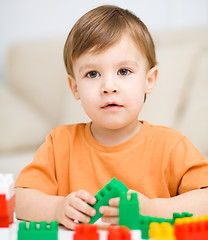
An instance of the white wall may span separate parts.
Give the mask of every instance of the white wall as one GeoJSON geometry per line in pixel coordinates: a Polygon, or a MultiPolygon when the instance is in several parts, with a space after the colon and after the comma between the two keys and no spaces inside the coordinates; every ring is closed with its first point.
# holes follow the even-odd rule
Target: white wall
{"type": "Polygon", "coordinates": [[[87,11],[92,8],[102,4],[114,4],[129,9],[142,19],[151,31],[158,30],[166,30],[170,28],[175,28],[194,27],[208,25],[208,0],[103,0],[101,1],[95,0],[31,0],[0,0],[0,82],[4,81],[5,73],[6,59],[7,53],[10,47],[17,42],[30,40],[31,39],[46,38],[59,35],[67,35],[71,27],[80,16],[87,11]]]}

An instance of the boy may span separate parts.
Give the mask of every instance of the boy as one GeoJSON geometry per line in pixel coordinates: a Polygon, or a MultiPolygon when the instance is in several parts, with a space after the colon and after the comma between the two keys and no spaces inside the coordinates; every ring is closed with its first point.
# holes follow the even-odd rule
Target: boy
{"type": "MultiPolygon", "coordinates": [[[[207,188],[208,184],[208,162],[195,148],[188,139],[178,132],[169,128],[151,125],[145,121],[138,121],[138,117],[145,100],[146,95],[151,93],[156,82],[158,70],[157,71],[154,44],[148,30],[142,21],[130,12],[114,6],[101,6],[90,11],[80,18],[69,33],[64,50],[64,59],[68,75],[69,85],[76,99],[80,100],[85,111],[91,119],[92,123],[61,126],[53,129],[43,145],[38,150],[33,162],[22,171],[16,182],[16,213],[18,218],[31,221],[52,220],[56,219],[60,223],[70,229],[75,229],[76,221],[89,222],[96,211],[86,203],[94,204],[96,200],[93,196],[114,177],[123,182],[128,188],[138,192],[141,214],[160,217],[171,217],[173,212],[187,211],[199,215],[208,214],[208,192],[207,188]]],[[[103,221],[118,224],[118,210],[119,198],[109,200],[110,207],[101,207],[99,211],[104,214],[103,221]]]]}

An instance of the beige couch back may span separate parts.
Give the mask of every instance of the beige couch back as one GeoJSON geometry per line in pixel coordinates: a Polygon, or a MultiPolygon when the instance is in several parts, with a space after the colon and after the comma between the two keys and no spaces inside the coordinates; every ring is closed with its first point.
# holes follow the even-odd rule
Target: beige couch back
{"type": "MultiPolygon", "coordinates": [[[[82,109],[79,102],[75,101],[68,87],[67,78],[62,58],[63,47],[65,38],[46,40],[22,43],[18,44],[11,49],[8,58],[8,64],[7,85],[0,88],[0,151],[23,150],[39,146],[52,128],[58,125],[90,121],[82,109]]],[[[208,28],[152,34],[155,42],[158,61],[159,72],[158,83],[153,93],[148,97],[139,119],[144,119],[156,124],[160,124],[172,127],[180,131],[191,139],[191,140],[204,155],[208,156],[208,99],[207,95],[208,85],[208,28]]]]}

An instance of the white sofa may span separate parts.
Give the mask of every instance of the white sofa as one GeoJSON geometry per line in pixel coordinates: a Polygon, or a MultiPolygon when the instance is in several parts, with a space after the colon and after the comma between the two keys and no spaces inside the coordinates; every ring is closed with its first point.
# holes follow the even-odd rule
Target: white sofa
{"type": "MultiPolygon", "coordinates": [[[[65,38],[61,37],[60,38],[19,43],[12,47],[8,55],[7,73],[5,83],[0,86],[0,172],[10,172],[14,173],[15,178],[23,166],[32,160],[35,151],[53,127],[62,124],[67,124],[89,120],[81,108],[80,103],[75,101],[69,89],[65,70],[62,55],[65,38]]],[[[156,45],[159,71],[159,76],[157,85],[153,94],[148,97],[140,117],[140,119],[146,119],[152,123],[165,125],[177,129],[190,138],[199,150],[206,156],[208,156],[208,97],[207,93],[208,89],[208,28],[202,28],[200,29],[189,29],[176,31],[153,33],[153,37],[156,45]]]]}

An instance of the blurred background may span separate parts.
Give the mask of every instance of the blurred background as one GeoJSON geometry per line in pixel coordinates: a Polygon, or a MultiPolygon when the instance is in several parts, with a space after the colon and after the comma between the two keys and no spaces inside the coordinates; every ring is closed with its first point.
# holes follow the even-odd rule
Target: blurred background
{"type": "Polygon", "coordinates": [[[74,100],[67,84],[67,77],[62,58],[64,42],[73,24],[87,11],[102,4],[112,4],[128,9],[137,15],[147,26],[152,34],[156,47],[159,71],[158,83],[153,94],[148,97],[140,117],[154,124],[165,125],[177,129],[187,136],[204,155],[208,158],[208,97],[207,93],[208,89],[208,0],[105,0],[101,1],[95,0],[62,0],[58,1],[52,0],[0,0],[0,130],[0,172],[13,173],[16,178],[21,169],[32,160],[35,152],[52,128],[58,125],[89,121],[87,117],[81,108],[80,103],[74,100]]]}

